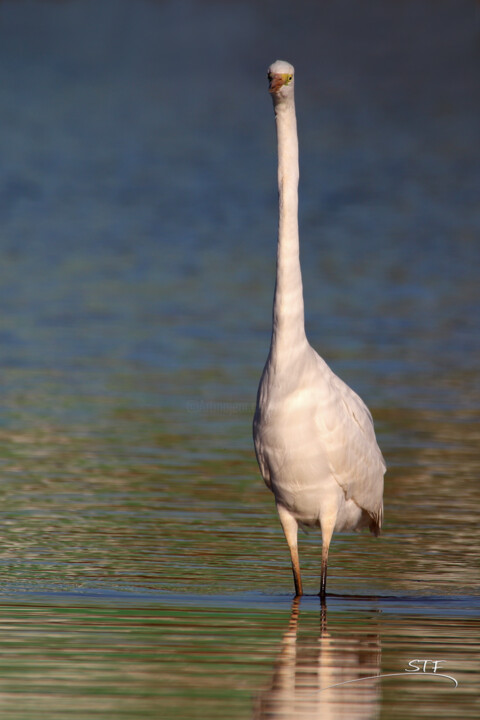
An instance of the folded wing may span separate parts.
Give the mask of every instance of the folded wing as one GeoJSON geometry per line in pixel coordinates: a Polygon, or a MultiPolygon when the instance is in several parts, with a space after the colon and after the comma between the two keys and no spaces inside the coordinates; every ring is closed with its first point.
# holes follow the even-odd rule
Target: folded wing
{"type": "Polygon", "coordinates": [[[344,491],[347,499],[352,499],[371,516],[373,522],[372,530],[377,533],[382,526],[383,512],[383,477],[386,470],[386,465],[376,441],[372,417],[370,412],[360,397],[332,372],[319,356],[325,381],[315,420],[332,474],[344,491]]]}

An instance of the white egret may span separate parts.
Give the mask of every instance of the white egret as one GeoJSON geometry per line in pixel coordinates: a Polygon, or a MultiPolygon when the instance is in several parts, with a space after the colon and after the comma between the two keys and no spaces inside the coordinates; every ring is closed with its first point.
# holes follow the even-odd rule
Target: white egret
{"type": "Polygon", "coordinates": [[[322,549],[320,595],[325,598],[328,554],[333,532],[349,531],[368,526],[374,535],[379,535],[383,516],[383,478],[386,466],[376,440],[371,414],[359,396],[339,379],[309,344],[304,330],[304,309],[299,248],[298,217],[298,147],[294,95],[294,67],[285,61],[277,61],[269,67],[268,76],[275,113],[278,147],[279,218],[276,280],[273,308],[273,324],[270,349],[258,390],[253,432],[256,454],[263,480],[274,495],[279,516],[290,551],[296,595],[303,594],[297,543],[298,526],[320,527],[322,535],[322,549]]]}

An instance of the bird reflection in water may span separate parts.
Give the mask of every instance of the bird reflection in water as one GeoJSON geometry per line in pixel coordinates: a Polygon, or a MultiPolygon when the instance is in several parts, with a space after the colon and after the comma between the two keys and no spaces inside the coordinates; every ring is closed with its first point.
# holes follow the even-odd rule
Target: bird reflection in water
{"type": "Polygon", "coordinates": [[[328,630],[326,603],[321,604],[318,635],[304,637],[299,631],[301,598],[297,597],[293,601],[290,621],[282,641],[270,688],[262,692],[257,700],[253,720],[284,718],[294,718],[298,720],[371,720],[380,716],[380,682],[372,677],[380,673],[381,648],[378,634],[361,632],[356,634],[353,627],[342,625],[337,632],[328,630]]]}

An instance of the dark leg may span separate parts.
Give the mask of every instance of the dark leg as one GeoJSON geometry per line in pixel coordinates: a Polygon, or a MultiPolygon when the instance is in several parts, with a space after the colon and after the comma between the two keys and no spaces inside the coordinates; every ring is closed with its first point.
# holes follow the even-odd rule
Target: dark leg
{"type": "Polygon", "coordinates": [[[292,566],[294,581],[296,597],[303,596],[303,590],[300,569],[299,558],[298,553],[298,549],[297,545],[290,547],[292,566]]]}
{"type": "Polygon", "coordinates": [[[333,529],[335,524],[336,515],[335,517],[330,516],[327,521],[323,521],[321,526],[322,532],[322,549],[321,572],[320,590],[319,595],[323,600],[326,596],[327,571],[329,547],[333,533],[333,529]]]}
{"type": "Polygon", "coordinates": [[[321,576],[320,589],[319,595],[324,600],[326,596],[327,569],[328,561],[328,554],[329,546],[324,544],[322,546],[321,576]]]}

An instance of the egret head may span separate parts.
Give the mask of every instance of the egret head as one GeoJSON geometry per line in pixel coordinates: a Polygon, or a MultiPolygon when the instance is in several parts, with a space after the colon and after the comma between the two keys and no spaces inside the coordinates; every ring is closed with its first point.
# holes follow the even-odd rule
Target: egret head
{"type": "Polygon", "coordinates": [[[269,81],[269,90],[274,98],[286,97],[293,93],[294,77],[294,68],[289,62],[278,60],[269,67],[267,76],[269,81]]]}

